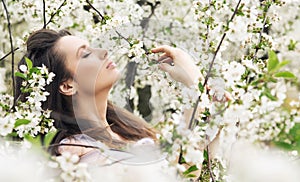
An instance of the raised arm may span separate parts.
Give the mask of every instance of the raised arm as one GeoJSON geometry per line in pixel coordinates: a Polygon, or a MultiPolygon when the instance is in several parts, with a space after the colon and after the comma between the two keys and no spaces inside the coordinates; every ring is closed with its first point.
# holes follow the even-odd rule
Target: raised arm
{"type": "Polygon", "coordinates": [[[203,78],[203,77],[200,72],[200,71],[195,64],[194,61],[190,55],[184,51],[178,48],[175,48],[167,45],[163,45],[155,48],[151,50],[153,53],[164,53],[159,57],[158,61],[160,64],[159,63],[159,68],[164,71],[169,73],[170,76],[176,81],[180,82],[189,87],[198,82],[199,78],[203,78]]]}

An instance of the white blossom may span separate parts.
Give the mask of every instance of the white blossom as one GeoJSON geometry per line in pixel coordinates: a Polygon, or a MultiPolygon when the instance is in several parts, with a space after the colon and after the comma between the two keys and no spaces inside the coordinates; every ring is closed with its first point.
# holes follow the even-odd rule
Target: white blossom
{"type": "MultiPolygon", "coordinates": [[[[45,16],[46,20],[52,18],[47,27],[56,30],[66,28],[78,36],[88,40],[95,47],[102,47],[109,50],[113,55],[111,59],[119,62],[118,66],[123,68],[131,61],[138,63],[133,86],[127,86],[124,78],[113,87],[110,99],[119,106],[125,106],[128,99],[133,99],[133,113],[140,114],[138,104],[140,99],[138,89],[147,85],[151,86],[151,97],[149,102],[151,123],[158,124],[160,128],[158,137],[170,147],[169,161],[175,161],[182,147],[184,158],[192,165],[201,166],[203,159],[203,149],[215,138],[220,140],[217,153],[213,161],[218,160],[226,169],[228,162],[226,156],[238,137],[264,145],[266,141],[274,141],[280,132],[287,132],[300,121],[299,96],[293,97],[291,92],[299,92],[298,88],[292,91],[291,87],[296,87],[294,80],[279,79],[274,77],[274,73],[268,73],[266,56],[269,49],[276,51],[280,61],[291,60],[289,64],[278,71],[289,70],[300,79],[298,58],[300,47],[298,29],[299,0],[285,0],[283,4],[272,2],[266,14],[267,18],[264,23],[263,3],[258,0],[245,0],[231,22],[229,20],[238,1],[220,1],[198,0],[163,1],[151,0],[138,2],[133,0],[121,1],[90,1],[99,12],[87,6],[85,1],[69,0],[58,9],[62,2],[58,0],[50,0],[46,2],[45,16]],[[195,84],[193,88],[187,88],[171,81],[170,77],[159,69],[155,63],[159,55],[148,55],[148,50],[159,45],[165,44],[184,48],[195,57],[195,62],[201,72],[205,76],[223,34],[227,33],[218,52],[209,77],[207,86],[201,94],[195,84]],[[199,95],[198,113],[194,115],[198,125],[189,130],[182,111],[194,108],[199,95]],[[226,89],[234,99],[228,102],[223,102],[226,89]]],[[[29,86],[32,91],[27,97],[27,101],[18,105],[13,113],[9,110],[13,99],[0,95],[0,134],[5,136],[15,131],[19,137],[29,134],[33,136],[54,130],[53,123],[49,118],[51,111],[43,111],[41,106],[50,94],[44,90],[53,81],[55,74],[48,71],[45,65],[39,66],[40,74],[34,73],[30,75],[26,66],[22,65],[18,68],[27,76],[32,76],[21,83],[23,87],[29,86]],[[19,119],[30,120],[30,123],[14,127],[14,122],[19,119]]],[[[43,27],[43,1],[21,0],[7,3],[12,27],[14,28],[13,41],[15,47],[21,47],[22,52],[26,52],[23,42],[27,39],[30,33],[43,27]]],[[[63,181],[90,181],[85,164],[79,163],[78,158],[66,155],[49,165],[57,169],[62,164],[60,176],[63,181]]],[[[98,176],[102,181],[108,179],[119,181],[133,179],[127,176],[128,167],[112,170],[121,176],[109,174],[111,168],[99,172],[98,176]]],[[[10,51],[6,43],[10,41],[6,31],[0,35],[0,58],[10,51]]],[[[236,177],[231,175],[222,176],[222,172],[218,165],[213,165],[212,171],[215,175],[217,181],[225,181],[236,177]]],[[[11,88],[6,85],[5,68],[0,68],[0,93],[11,88]]],[[[7,30],[4,11],[0,11],[0,29],[7,30]]],[[[177,168],[181,173],[187,170],[185,166],[175,164],[171,167],[177,168]]],[[[252,177],[261,175],[259,171],[251,173],[252,177]]],[[[3,60],[11,60],[10,55],[3,60]]],[[[269,170],[269,165],[262,165],[269,170]]]]}
{"type": "Polygon", "coordinates": [[[236,62],[231,62],[229,63],[225,63],[223,67],[223,71],[222,73],[227,82],[226,83],[227,86],[232,87],[235,82],[240,80],[242,75],[245,71],[245,67],[242,65],[236,62]]]}
{"type": "Polygon", "coordinates": [[[2,117],[0,119],[0,135],[5,136],[6,136],[6,135],[11,133],[14,127],[15,121],[14,123],[14,118],[12,118],[9,114],[8,116],[2,117]]]}
{"type": "Polygon", "coordinates": [[[210,88],[209,93],[211,95],[218,101],[223,101],[225,98],[225,83],[223,79],[221,78],[213,78],[215,79],[211,79],[209,84],[210,88]]]}
{"type": "Polygon", "coordinates": [[[26,73],[27,71],[27,66],[25,65],[20,65],[19,68],[23,73],[26,73]]]}
{"type": "Polygon", "coordinates": [[[185,160],[188,162],[192,162],[196,164],[201,164],[203,160],[204,160],[202,151],[198,149],[196,149],[192,147],[186,149],[187,151],[186,150],[185,160]]]}

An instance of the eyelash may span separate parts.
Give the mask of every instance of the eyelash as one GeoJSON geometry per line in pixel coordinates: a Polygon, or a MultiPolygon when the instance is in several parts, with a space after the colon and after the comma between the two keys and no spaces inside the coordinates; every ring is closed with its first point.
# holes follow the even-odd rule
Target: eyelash
{"type": "Polygon", "coordinates": [[[90,52],[85,54],[81,57],[84,58],[86,58],[92,53],[90,52]]]}

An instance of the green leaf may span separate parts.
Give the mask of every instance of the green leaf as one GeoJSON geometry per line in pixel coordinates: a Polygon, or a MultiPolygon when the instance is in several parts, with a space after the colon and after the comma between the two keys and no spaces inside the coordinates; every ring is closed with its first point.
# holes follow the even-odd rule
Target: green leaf
{"type": "Polygon", "coordinates": [[[33,66],[32,62],[29,58],[25,57],[26,65],[27,63],[28,70],[30,70],[33,66]]]}
{"type": "Polygon", "coordinates": [[[278,68],[282,68],[283,67],[291,62],[290,60],[284,60],[278,64],[278,68]]]}
{"type": "Polygon", "coordinates": [[[298,42],[299,41],[295,41],[291,39],[289,45],[288,46],[288,50],[292,51],[295,50],[296,46],[298,42]]]}
{"type": "Polygon", "coordinates": [[[7,135],[10,137],[18,137],[18,136],[17,132],[14,131],[10,133],[7,135]]]}
{"type": "Polygon", "coordinates": [[[273,72],[273,73],[277,71],[281,68],[285,66],[291,62],[290,60],[283,60],[285,61],[279,62],[279,64],[275,67],[277,68],[274,68],[272,72],[273,72]]]}
{"type": "Polygon", "coordinates": [[[25,119],[19,119],[17,120],[16,121],[14,126],[15,128],[22,125],[24,125],[28,124],[32,121],[25,119]]]}
{"type": "Polygon", "coordinates": [[[294,145],[296,146],[293,147],[293,151],[294,149],[298,151],[299,154],[300,150],[300,141],[296,141],[294,145]]]}
{"type": "Polygon", "coordinates": [[[24,74],[20,72],[15,72],[15,76],[20,77],[26,80],[26,78],[25,74],[24,74]]]}
{"type": "Polygon", "coordinates": [[[202,93],[204,92],[204,87],[202,83],[200,81],[198,84],[199,91],[202,93]]]}
{"type": "Polygon", "coordinates": [[[40,135],[39,135],[35,137],[32,136],[28,134],[26,134],[25,133],[24,138],[32,144],[33,144],[33,146],[37,147],[41,146],[41,142],[40,135]]]}
{"type": "Polygon", "coordinates": [[[197,176],[194,174],[189,174],[185,176],[188,178],[193,178],[197,176]]]}
{"type": "Polygon", "coordinates": [[[194,165],[190,167],[185,171],[184,170],[183,175],[187,175],[191,173],[192,172],[199,170],[198,169],[196,165],[194,165]]]}
{"type": "Polygon", "coordinates": [[[273,101],[276,101],[277,99],[277,97],[273,96],[270,92],[269,90],[265,90],[262,94],[266,96],[268,98],[273,101]]]}
{"type": "Polygon", "coordinates": [[[292,149],[292,145],[282,141],[277,141],[273,143],[278,147],[282,148],[286,150],[291,150],[292,149]]]}
{"type": "Polygon", "coordinates": [[[44,139],[44,143],[45,147],[48,147],[50,144],[52,140],[55,136],[57,132],[58,131],[52,131],[54,132],[49,132],[45,135],[44,139]]]}
{"type": "Polygon", "coordinates": [[[40,70],[36,67],[34,67],[30,69],[30,73],[35,73],[39,74],[40,72],[40,70]]]}
{"type": "Polygon", "coordinates": [[[277,80],[274,78],[271,77],[267,79],[270,79],[268,81],[270,82],[277,83],[277,80]]]}
{"type": "Polygon", "coordinates": [[[294,140],[299,141],[300,141],[300,123],[295,123],[295,126],[294,124],[293,128],[290,129],[289,134],[290,137],[293,137],[294,140]]]}
{"type": "Polygon", "coordinates": [[[276,77],[286,78],[287,79],[292,78],[296,78],[296,76],[292,73],[288,71],[281,71],[283,72],[279,72],[274,75],[276,77]]]}
{"type": "Polygon", "coordinates": [[[268,52],[268,55],[269,59],[267,65],[268,72],[271,72],[275,70],[279,63],[279,62],[278,58],[275,52],[271,50],[268,52]]]}

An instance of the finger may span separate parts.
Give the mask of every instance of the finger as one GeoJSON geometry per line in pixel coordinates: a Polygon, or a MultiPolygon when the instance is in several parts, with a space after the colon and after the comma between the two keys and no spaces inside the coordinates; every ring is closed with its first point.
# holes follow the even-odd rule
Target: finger
{"type": "Polygon", "coordinates": [[[162,52],[167,53],[165,54],[172,57],[174,53],[173,52],[173,48],[167,45],[162,45],[164,46],[161,46],[151,49],[152,54],[153,53],[157,53],[162,52]]]}
{"type": "Polygon", "coordinates": [[[164,57],[166,58],[159,59],[158,62],[161,63],[165,63],[172,64],[173,63],[173,59],[169,57],[164,57]]]}
{"type": "Polygon", "coordinates": [[[165,53],[159,57],[157,61],[160,62],[165,59],[169,57],[169,55],[168,57],[165,53]]]}
{"type": "Polygon", "coordinates": [[[170,73],[171,73],[174,68],[174,67],[166,63],[161,63],[160,65],[159,63],[159,68],[164,71],[170,73]]]}

